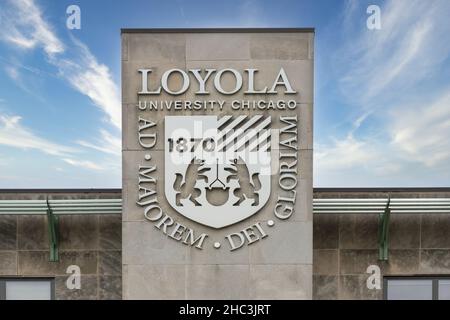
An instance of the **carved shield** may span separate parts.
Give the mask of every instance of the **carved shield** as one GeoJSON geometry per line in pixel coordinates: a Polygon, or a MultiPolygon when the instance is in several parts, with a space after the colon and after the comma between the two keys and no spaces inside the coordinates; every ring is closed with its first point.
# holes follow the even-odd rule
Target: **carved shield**
{"type": "Polygon", "coordinates": [[[165,116],[165,195],[170,205],[178,212],[189,219],[213,228],[221,228],[241,221],[255,214],[265,205],[269,198],[271,186],[271,158],[270,154],[271,136],[271,117],[260,115],[248,116],[244,115],[236,116],[225,115],[220,118],[216,116],[165,116]]]}

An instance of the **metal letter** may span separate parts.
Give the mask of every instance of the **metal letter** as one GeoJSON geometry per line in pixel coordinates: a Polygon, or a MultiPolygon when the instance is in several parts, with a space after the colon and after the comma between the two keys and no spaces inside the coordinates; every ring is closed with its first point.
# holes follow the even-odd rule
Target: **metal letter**
{"type": "Polygon", "coordinates": [[[275,90],[278,85],[282,85],[286,88],[285,93],[288,94],[295,94],[296,92],[292,87],[285,72],[283,68],[281,68],[272,87],[267,93],[275,94],[278,92],[275,90]],[[281,81],[280,79],[281,77],[281,81]]]}
{"type": "Polygon", "coordinates": [[[189,77],[186,72],[180,69],[170,69],[163,74],[161,81],[162,86],[165,91],[170,94],[174,95],[178,95],[182,94],[188,90],[190,83],[189,77]],[[181,74],[183,78],[183,84],[181,89],[177,91],[173,91],[169,89],[168,84],[168,79],[170,75],[175,72],[177,72],[181,74]]]}
{"type": "Polygon", "coordinates": [[[241,89],[242,85],[242,77],[240,73],[233,69],[229,68],[230,69],[224,69],[219,71],[216,75],[214,81],[214,83],[216,90],[223,94],[227,95],[231,95],[235,93],[241,89]],[[226,72],[231,72],[235,76],[236,82],[235,88],[231,91],[226,91],[222,88],[221,81],[222,74],[226,72]]]}
{"type": "Polygon", "coordinates": [[[141,74],[141,91],[138,92],[138,94],[160,94],[161,92],[161,86],[159,86],[157,90],[153,91],[149,91],[148,88],[148,74],[152,72],[152,69],[138,69],[138,73],[139,71],[141,74]]]}

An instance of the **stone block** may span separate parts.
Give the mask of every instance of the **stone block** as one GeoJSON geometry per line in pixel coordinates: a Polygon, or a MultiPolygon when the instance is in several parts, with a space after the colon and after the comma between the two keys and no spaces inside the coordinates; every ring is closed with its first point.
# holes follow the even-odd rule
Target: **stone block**
{"type": "Polygon", "coordinates": [[[420,269],[419,260],[420,256],[419,251],[421,251],[418,248],[414,249],[389,249],[389,260],[380,264],[383,266],[383,275],[395,275],[416,274],[420,273],[420,269]]]}
{"type": "Polygon", "coordinates": [[[420,269],[421,273],[426,274],[446,274],[450,273],[450,250],[444,249],[425,249],[421,250],[420,263],[420,269]]]}
{"type": "Polygon", "coordinates": [[[19,250],[48,250],[49,246],[47,216],[36,216],[29,215],[25,216],[18,216],[18,244],[19,250]]]}
{"type": "Polygon", "coordinates": [[[250,59],[250,40],[249,42],[250,35],[246,33],[191,33],[186,35],[186,61],[199,60],[246,60],[250,59]]]}
{"type": "Polygon", "coordinates": [[[67,215],[59,217],[59,248],[63,250],[66,249],[83,249],[94,250],[98,249],[99,235],[98,221],[99,217],[96,215],[80,216],[82,215],[67,215]]]}
{"type": "Polygon", "coordinates": [[[17,250],[17,216],[11,215],[0,215],[0,250],[17,250]]]}
{"type": "Polygon", "coordinates": [[[338,250],[331,249],[333,250],[322,249],[320,250],[317,249],[313,251],[313,275],[337,275],[339,268],[338,250]]]}
{"type": "Polygon", "coordinates": [[[99,216],[99,249],[117,250],[121,250],[122,246],[122,219],[120,215],[109,215],[105,216],[99,216]]]}
{"type": "Polygon", "coordinates": [[[427,214],[422,216],[421,241],[421,247],[426,248],[437,249],[450,248],[450,216],[443,214],[427,214]]]}
{"type": "Polygon", "coordinates": [[[300,299],[311,299],[312,295],[312,265],[250,265],[250,299],[262,299],[260,300],[272,299],[276,300],[281,299],[295,300],[300,299]]]}
{"type": "Polygon", "coordinates": [[[124,299],[133,300],[169,300],[186,299],[185,288],[186,275],[185,266],[181,265],[129,265],[124,269],[123,276],[124,285],[123,296],[124,299]]]}
{"type": "Polygon", "coordinates": [[[335,249],[339,247],[339,216],[332,214],[315,214],[313,218],[313,243],[314,249],[335,249]]]}
{"type": "Polygon", "coordinates": [[[108,276],[99,276],[99,289],[98,287],[99,295],[99,300],[122,300],[122,280],[121,276],[112,276],[106,275],[108,276]]]}
{"type": "Polygon", "coordinates": [[[122,271],[122,256],[121,251],[111,250],[106,251],[98,251],[98,273],[104,275],[121,275],[122,271]]]}
{"type": "Polygon", "coordinates": [[[157,229],[151,222],[146,223],[140,222],[123,222],[123,264],[132,265],[151,264],[183,264],[187,263],[187,246],[164,235],[162,231],[157,229]]]}
{"type": "Polygon", "coordinates": [[[18,274],[25,276],[38,276],[61,275],[66,275],[67,266],[76,265],[80,267],[82,275],[89,275],[97,273],[97,253],[94,251],[61,251],[59,262],[49,262],[49,251],[19,251],[18,256],[18,274]]]}
{"type": "Polygon", "coordinates": [[[187,299],[214,299],[227,300],[248,299],[249,289],[249,265],[187,265],[186,284],[187,299]]]}
{"type": "Polygon", "coordinates": [[[0,251],[0,276],[6,276],[17,275],[17,252],[11,251],[0,251]]]}
{"type": "Polygon", "coordinates": [[[93,275],[82,275],[80,279],[81,283],[81,289],[68,289],[66,283],[68,275],[66,276],[57,276],[55,279],[55,298],[58,300],[97,300],[98,298],[97,276],[93,275]]]}
{"type": "Polygon", "coordinates": [[[142,33],[136,33],[132,34],[128,34],[128,61],[135,61],[148,62],[149,60],[161,62],[172,62],[174,63],[185,60],[186,52],[186,36],[182,33],[150,33],[146,34],[142,33]]]}
{"type": "Polygon", "coordinates": [[[368,266],[373,265],[379,265],[378,256],[378,250],[366,249],[341,249],[340,252],[340,273],[348,275],[349,274],[365,274],[368,266]]]}
{"type": "Polygon", "coordinates": [[[250,264],[312,264],[312,222],[300,222],[276,221],[275,225],[269,230],[267,239],[263,239],[260,243],[255,243],[250,246],[250,264]]]}
{"type": "Polygon", "coordinates": [[[415,214],[405,215],[398,215],[394,214],[390,216],[389,227],[389,249],[411,249],[420,247],[420,215],[415,214]]]}
{"type": "Polygon", "coordinates": [[[345,249],[378,249],[378,215],[370,214],[342,214],[340,217],[339,229],[340,237],[340,248],[345,249]]]}
{"type": "Polygon", "coordinates": [[[339,277],[335,275],[313,275],[313,300],[338,300],[338,287],[339,277]]]}
{"type": "Polygon", "coordinates": [[[251,58],[255,60],[260,59],[267,60],[265,59],[276,60],[293,60],[310,59],[309,48],[310,41],[308,33],[256,33],[251,35],[250,42],[250,50],[251,58]]]}
{"type": "Polygon", "coordinates": [[[368,289],[366,283],[367,279],[369,275],[346,275],[340,276],[339,281],[339,299],[344,300],[381,300],[383,296],[382,289],[368,289]]]}

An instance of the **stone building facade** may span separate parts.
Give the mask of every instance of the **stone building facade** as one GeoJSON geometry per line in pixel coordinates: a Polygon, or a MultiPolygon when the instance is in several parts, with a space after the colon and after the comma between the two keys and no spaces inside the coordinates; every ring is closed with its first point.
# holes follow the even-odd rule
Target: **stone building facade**
{"type": "MultiPolygon", "coordinates": [[[[123,299],[232,299],[262,299],[267,298],[312,299],[312,194],[314,29],[233,29],[123,29],[122,33],[123,203],[123,299]],[[235,131],[237,143],[230,142],[228,146],[241,145],[250,152],[239,153],[239,157],[255,153],[251,147],[258,139],[243,141],[253,133],[238,134],[240,129],[261,131],[268,119],[270,123],[270,152],[271,166],[264,174],[259,166],[263,161],[251,163],[250,155],[243,163],[253,170],[250,177],[260,174],[261,206],[256,212],[250,202],[233,204],[236,189],[229,191],[227,204],[217,206],[201,197],[209,193],[213,202],[221,198],[216,189],[199,188],[203,181],[196,180],[200,201],[193,206],[190,201],[176,205],[170,201],[172,194],[180,192],[170,180],[177,173],[187,179],[188,169],[181,168],[174,174],[166,174],[174,165],[172,158],[177,148],[170,148],[176,141],[184,139],[183,135],[172,137],[177,129],[196,121],[198,128],[210,125],[219,132],[213,140],[220,146],[222,125],[235,131]],[[240,210],[244,216],[217,227],[187,216],[201,211],[203,218],[216,216],[218,221],[240,210]],[[189,232],[193,232],[194,238],[207,234],[201,250],[188,238],[189,232]],[[245,245],[233,251],[228,236],[238,240],[245,235],[245,245]],[[202,109],[185,107],[212,101],[216,104],[202,109]],[[291,103],[291,108],[266,107],[272,103],[291,103]],[[274,213],[276,206],[286,217],[277,218],[274,213]],[[180,225],[181,234],[170,235],[180,225]],[[203,90],[198,77],[206,78],[203,90]],[[174,116],[179,123],[169,127],[174,116]],[[249,108],[255,102],[263,108],[249,108]],[[240,108],[232,108],[236,100],[240,108]],[[268,195],[263,203],[261,194],[268,195]],[[213,71],[207,79],[207,70],[213,71]]],[[[194,150],[204,149],[187,160],[210,158],[217,161],[217,169],[228,188],[232,188],[224,168],[238,158],[219,160],[225,152],[209,151],[200,143],[194,150]]],[[[246,197],[252,196],[252,185],[241,172],[238,178],[239,188],[250,190],[246,197]]],[[[201,132],[191,139],[205,141],[207,133],[201,132]]],[[[265,157],[256,151],[258,160],[265,157]]],[[[207,164],[213,173],[215,165],[207,164]]],[[[208,184],[215,178],[210,174],[208,184]]],[[[189,134],[196,134],[196,127],[189,134]]]]}
{"type": "MultiPolygon", "coordinates": [[[[313,235],[314,251],[313,275],[314,279],[314,299],[384,299],[383,290],[369,290],[366,283],[368,277],[367,268],[371,265],[378,265],[384,278],[398,276],[407,277],[436,276],[447,277],[450,273],[450,214],[419,214],[392,214],[389,223],[389,261],[380,261],[378,254],[378,238],[379,218],[377,214],[315,214],[313,235]]],[[[393,197],[394,198],[450,198],[450,190],[437,188],[421,189],[357,189],[338,189],[316,189],[314,198],[355,198],[364,199],[393,197]]]]}
{"type": "MultiPolygon", "coordinates": [[[[49,262],[49,240],[47,219],[46,215],[14,215],[0,214],[0,279],[33,278],[45,278],[54,280],[54,299],[121,299],[122,294],[121,241],[121,215],[82,215],[60,216],[58,229],[59,239],[59,262],[49,262]],[[81,275],[81,290],[69,290],[66,286],[66,282],[69,276],[66,272],[69,265],[76,265],[80,267],[81,275]]],[[[0,200],[35,200],[56,199],[102,199],[121,198],[121,190],[1,190],[0,195],[0,200]]]]}
{"type": "MultiPolygon", "coordinates": [[[[436,276],[447,277],[450,273],[450,215],[442,214],[420,214],[392,215],[390,222],[389,261],[378,261],[378,215],[374,214],[314,214],[313,287],[313,299],[385,299],[383,288],[379,290],[368,290],[366,283],[369,276],[366,272],[368,265],[379,265],[383,278],[397,276],[405,277],[436,276]]],[[[59,226],[60,244],[60,262],[49,262],[49,243],[46,216],[14,215],[1,214],[0,219],[0,280],[23,278],[27,279],[42,278],[55,280],[55,299],[122,299],[122,264],[121,260],[122,234],[121,216],[113,215],[61,216],[59,226]],[[69,290],[65,284],[68,277],[67,267],[74,264],[81,267],[81,290],[69,290]]],[[[384,198],[389,195],[400,198],[450,198],[450,189],[404,189],[400,190],[386,189],[315,189],[314,198],[384,198]]],[[[0,200],[74,199],[108,199],[121,197],[121,190],[1,190],[0,200]]],[[[280,294],[274,291],[266,293],[268,298],[280,294]]],[[[276,289],[281,292],[285,289],[281,287],[276,289]]],[[[149,280],[148,286],[155,285],[149,280]]]]}

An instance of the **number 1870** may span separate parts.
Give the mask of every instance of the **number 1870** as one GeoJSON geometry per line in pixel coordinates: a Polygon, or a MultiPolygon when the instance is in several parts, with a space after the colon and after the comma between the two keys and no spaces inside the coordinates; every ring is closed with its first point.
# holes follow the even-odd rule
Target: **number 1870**
{"type": "Polygon", "coordinates": [[[188,139],[183,137],[176,139],[168,138],[169,148],[169,152],[172,152],[175,148],[175,151],[180,152],[195,152],[200,145],[203,151],[210,152],[214,151],[216,146],[215,140],[212,138],[192,138],[188,139]]]}

